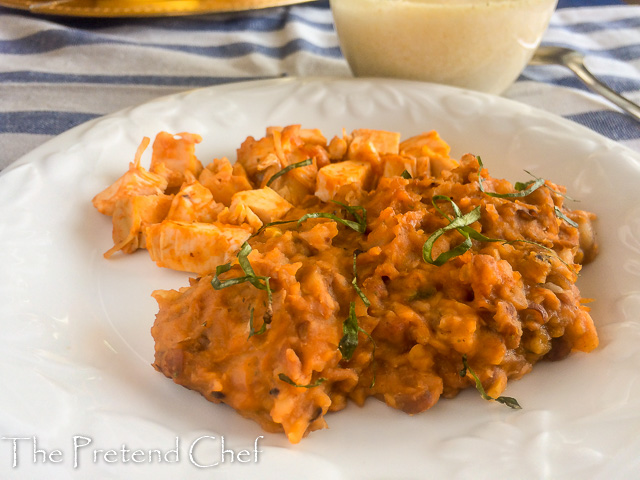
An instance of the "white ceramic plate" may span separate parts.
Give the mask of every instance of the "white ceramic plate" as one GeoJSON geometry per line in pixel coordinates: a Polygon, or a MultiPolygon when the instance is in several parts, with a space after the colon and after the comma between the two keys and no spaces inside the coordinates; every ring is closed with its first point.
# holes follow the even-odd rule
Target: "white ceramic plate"
{"type": "Polygon", "coordinates": [[[164,98],[76,127],[23,158],[0,175],[0,363],[0,478],[97,478],[360,479],[596,479],[631,478],[640,471],[640,181],[639,155],[572,123],[502,98],[433,85],[383,80],[286,79],[202,89],[164,98]],[[481,400],[476,391],[467,390],[454,400],[442,400],[432,409],[413,418],[371,399],[364,408],[353,406],[327,417],[330,429],[315,432],[295,446],[289,445],[282,434],[267,434],[226,406],[214,406],[201,396],[176,385],[152,369],[153,342],[149,332],[157,308],[150,291],[185,286],[187,275],[157,268],[144,252],[105,260],[101,254],[110,247],[110,219],[95,212],[89,200],[126,170],[141,138],[163,130],[196,132],[205,138],[196,153],[205,164],[215,156],[233,156],[246,135],[263,136],[266,126],[293,124],[321,128],[328,137],[359,127],[399,130],[404,137],[435,128],[453,147],[454,157],[469,152],[480,154],[493,175],[516,181],[527,178],[523,168],[567,186],[572,197],[583,200],[573,207],[596,211],[601,255],[583,270],[579,283],[584,297],[594,297],[593,312],[602,344],[593,354],[576,354],[559,363],[540,363],[531,374],[509,384],[506,394],[517,398],[524,407],[519,412],[481,400]],[[221,455],[221,437],[225,448],[236,453],[221,455]],[[253,451],[258,438],[258,462],[253,451]]]}

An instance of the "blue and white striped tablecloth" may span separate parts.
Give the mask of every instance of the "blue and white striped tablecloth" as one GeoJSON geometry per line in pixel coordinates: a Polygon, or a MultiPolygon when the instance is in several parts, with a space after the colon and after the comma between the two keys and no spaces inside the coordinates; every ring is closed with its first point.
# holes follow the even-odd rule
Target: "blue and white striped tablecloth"
{"type": "MultiPolygon", "coordinates": [[[[134,19],[88,19],[36,16],[26,12],[0,7],[0,169],[50,138],[84,121],[165,95],[192,88],[248,79],[283,76],[352,76],[340,51],[328,3],[324,0],[296,6],[241,13],[213,14],[190,17],[134,19]]],[[[636,102],[640,102],[640,6],[602,6],[607,0],[592,0],[589,7],[557,9],[543,42],[576,48],[588,53],[588,66],[607,83],[636,102]]],[[[537,106],[585,125],[640,152],[640,125],[590,92],[562,66],[527,67],[517,82],[505,93],[506,97],[537,106]]],[[[575,4],[577,0],[562,0],[561,4],[575,4]]]]}

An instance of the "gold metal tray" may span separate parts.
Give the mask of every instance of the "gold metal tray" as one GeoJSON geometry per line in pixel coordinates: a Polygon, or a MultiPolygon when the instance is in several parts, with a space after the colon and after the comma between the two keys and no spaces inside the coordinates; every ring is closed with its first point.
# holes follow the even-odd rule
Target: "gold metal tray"
{"type": "Polygon", "coordinates": [[[133,17],[176,16],[209,13],[253,10],[271,7],[307,2],[312,0],[0,0],[0,5],[7,7],[31,11],[32,13],[54,15],[86,17],[133,17]]]}

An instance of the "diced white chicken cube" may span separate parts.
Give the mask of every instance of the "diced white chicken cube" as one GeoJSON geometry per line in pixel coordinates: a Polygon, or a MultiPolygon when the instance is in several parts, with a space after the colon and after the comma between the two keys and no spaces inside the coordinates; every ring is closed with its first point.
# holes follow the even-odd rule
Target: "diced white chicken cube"
{"type": "Polygon", "coordinates": [[[384,164],[383,176],[388,177],[401,176],[404,171],[408,172],[412,178],[415,177],[416,169],[416,158],[411,156],[390,154],[382,157],[384,164]]]}
{"type": "Polygon", "coordinates": [[[237,162],[243,166],[249,178],[255,182],[260,181],[260,173],[270,161],[265,161],[271,154],[275,155],[274,141],[272,136],[268,136],[257,140],[253,137],[249,135],[237,151],[237,162]]]}
{"type": "Polygon", "coordinates": [[[400,145],[400,153],[403,155],[415,156],[417,160],[416,176],[430,176],[437,177],[441,176],[443,171],[448,170],[452,170],[458,166],[458,162],[449,157],[450,150],[449,146],[439,135],[436,131],[430,131],[410,138],[404,141],[400,145]]]}
{"type": "Polygon", "coordinates": [[[326,139],[322,133],[320,129],[299,129],[299,136],[304,143],[314,144],[323,146],[326,145],[326,139]]]}
{"type": "Polygon", "coordinates": [[[454,159],[446,157],[435,157],[430,159],[430,163],[431,175],[434,177],[441,177],[443,171],[449,171],[454,169],[458,167],[459,163],[454,159]]]}
{"type": "Polygon", "coordinates": [[[335,197],[339,189],[345,185],[354,185],[363,190],[367,189],[369,185],[372,171],[371,164],[367,162],[351,160],[327,165],[319,170],[317,175],[315,195],[323,201],[327,202],[335,197]]]}
{"type": "Polygon", "coordinates": [[[197,177],[203,169],[202,165],[195,155],[195,145],[202,141],[200,135],[184,132],[175,135],[165,132],[161,132],[157,134],[152,147],[152,157],[150,171],[164,176],[167,180],[169,189],[179,188],[185,180],[185,173],[189,172],[197,177]]]}
{"type": "Polygon", "coordinates": [[[219,213],[224,209],[224,205],[216,202],[213,198],[211,191],[194,179],[189,183],[184,183],[179,191],[175,196],[171,204],[171,207],[167,215],[168,220],[187,222],[200,222],[209,223],[215,221],[219,213]]]}
{"type": "Polygon", "coordinates": [[[220,222],[227,224],[248,226],[251,229],[252,233],[256,233],[263,225],[263,223],[257,215],[247,206],[241,203],[237,203],[232,210],[230,207],[226,207],[218,214],[217,219],[220,222]]]}
{"type": "Polygon", "coordinates": [[[198,179],[200,183],[206,187],[211,191],[214,200],[227,206],[230,206],[232,195],[239,191],[252,189],[253,188],[248,178],[244,167],[239,163],[232,165],[226,157],[218,159],[214,159],[201,173],[198,179]]]}
{"type": "Polygon", "coordinates": [[[282,217],[294,206],[268,186],[260,189],[247,190],[238,192],[233,195],[229,210],[232,211],[236,208],[238,204],[242,204],[251,209],[260,219],[264,223],[270,223],[282,217]]]}
{"type": "Polygon", "coordinates": [[[417,157],[430,157],[441,156],[448,157],[450,153],[450,147],[439,135],[437,131],[428,131],[402,141],[399,148],[401,154],[411,155],[417,157]]]}
{"type": "Polygon", "coordinates": [[[181,271],[192,272],[199,275],[204,275],[214,272],[217,266],[228,262],[233,259],[243,243],[251,236],[251,231],[246,228],[218,223],[186,223],[167,220],[159,224],[151,225],[146,228],[146,245],[152,260],[159,266],[181,271]]]}
{"type": "Polygon", "coordinates": [[[92,201],[96,209],[105,215],[112,216],[117,202],[121,199],[138,195],[159,195],[163,193],[167,187],[167,180],[163,177],[145,169],[140,164],[141,156],[148,145],[150,140],[148,137],[144,137],[137,150],[134,161],[130,163],[128,171],[112,184],[94,197],[92,201]]]}
{"type": "Polygon", "coordinates": [[[145,248],[145,241],[144,230],[148,225],[162,222],[166,217],[172,202],[172,196],[162,194],[160,195],[140,195],[122,198],[117,201],[112,218],[113,227],[112,234],[114,246],[103,255],[108,258],[114,253],[120,250],[126,253],[131,253],[139,248],[145,248]]]}
{"type": "Polygon", "coordinates": [[[374,165],[378,163],[379,156],[386,154],[396,154],[399,152],[400,138],[400,134],[396,132],[392,132],[366,129],[359,129],[352,132],[348,153],[348,158],[358,160],[370,161],[374,165]]]}
{"type": "Polygon", "coordinates": [[[335,136],[330,142],[327,148],[330,159],[334,161],[342,161],[347,152],[348,146],[347,141],[343,138],[335,136]]]}
{"type": "Polygon", "coordinates": [[[400,138],[400,133],[387,131],[364,129],[357,129],[352,132],[352,140],[350,148],[354,148],[366,142],[372,144],[378,154],[396,154],[399,152],[400,138]]]}

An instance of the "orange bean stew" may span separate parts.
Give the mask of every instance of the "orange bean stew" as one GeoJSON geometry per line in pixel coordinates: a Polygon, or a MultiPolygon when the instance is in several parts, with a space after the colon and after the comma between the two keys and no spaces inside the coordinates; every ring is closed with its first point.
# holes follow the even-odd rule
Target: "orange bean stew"
{"type": "Polygon", "coordinates": [[[342,409],[350,398],[361,406],[371,395],[411,415],[431,408],[441,396],[449,399],[468,386],[477,387],[483,397],[519,409],[516,399],[501,396],[509,380],[528,373],[539,359],[560,360],[573,351],[589,352],[599,344],[595,327],[575,282],[581,265],[596,257],[594,214],[565,207],[565,188],[539,178],[516,184],[491,177],[479,157],[467,153],[459,162],[449,157],[450,148],[434,130],[402,141],[399,133],[362,129],[326,140],[321,131],[294,126],[268,128],[264,139],[247,138],[237,151],[237,160],[215,159],[204,167],[194,154],[198,135],[159,133],[154,142],[150,170],[140,166],[140,158],[150,139],[145,139],[126,174],[93,199],[97,210],[112,217],[114,246],[104,256],[146,248],[157,265],[196,274],[183,289],[153,292],[160,308],[151,331],[155,342],[155,370],[215,403],[226,403],[270,432],[284,431],[292,444],[325,425],[325,413],[342,409]]]}

